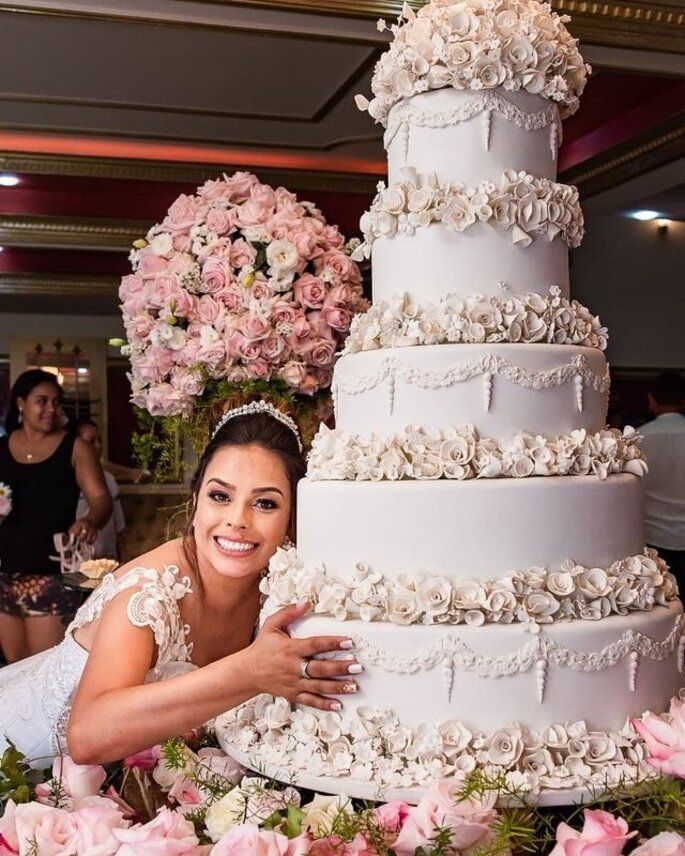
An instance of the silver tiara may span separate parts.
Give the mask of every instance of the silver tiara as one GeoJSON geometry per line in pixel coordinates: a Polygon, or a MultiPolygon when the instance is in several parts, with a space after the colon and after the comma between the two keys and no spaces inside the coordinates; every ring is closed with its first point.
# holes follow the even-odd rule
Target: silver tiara
{"type": "Polygon", "coordinates": [[[215,427],[211,435],[211,441],[215,438],[218,432],[231,420],[238,417],[257,414],[265,414],[275,419],[288,428],[294,435],[296,439],[300,453],[303,453],[303,446],[297,426],[293,419],[279,410],[270,403],[261,400],[257,400],[245,405],[230,410],[223,415],[221,419],[215,427]]]}

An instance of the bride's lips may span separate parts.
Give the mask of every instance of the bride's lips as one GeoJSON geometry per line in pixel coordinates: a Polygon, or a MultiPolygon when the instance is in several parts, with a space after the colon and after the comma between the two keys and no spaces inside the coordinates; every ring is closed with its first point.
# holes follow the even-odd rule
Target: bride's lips
{"type": "Polygon", "coordinates": [[[232,539],[219,536],[214,536],[213,540],[217,548],[222,555],[233,558],[241,558],[250,556],[258,549],[258,544],[253,542],[239,539],[232,539]]]}

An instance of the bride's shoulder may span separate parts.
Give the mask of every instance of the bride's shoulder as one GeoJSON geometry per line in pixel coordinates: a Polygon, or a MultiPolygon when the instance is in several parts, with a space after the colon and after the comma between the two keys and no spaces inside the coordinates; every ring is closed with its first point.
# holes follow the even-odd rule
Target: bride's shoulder
{"type": "Polygon", "coordinates": [[[116,569],[114,575],[118,580],[134,571],[155,571],[160,574],[168,569],[176,571],[182,576],[187,575],[189,571],[183,549],[182,539],[173,539],[128,562],[116,569]]]}

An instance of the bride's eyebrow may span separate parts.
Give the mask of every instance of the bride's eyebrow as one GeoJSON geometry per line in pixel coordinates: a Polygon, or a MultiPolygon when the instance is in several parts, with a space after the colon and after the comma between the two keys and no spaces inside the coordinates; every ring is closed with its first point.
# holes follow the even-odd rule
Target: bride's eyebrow
{"type": "MultiPolygon", "coordinates": [[[[256,494],[268,492],[275,492],[284,497],[284,495],[280,488],[271,486],[267,487],[262,487],[254,489],[251,493],[256,494]]],[[[225,482],[217,477],[214,477],[209,480],[208,484],[214,482],[229,490],[235,490],[235,486],[225,482]]]]}

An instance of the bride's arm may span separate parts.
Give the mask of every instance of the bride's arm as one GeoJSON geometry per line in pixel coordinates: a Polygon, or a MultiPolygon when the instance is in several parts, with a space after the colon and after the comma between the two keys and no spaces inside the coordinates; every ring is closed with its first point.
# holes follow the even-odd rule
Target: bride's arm
{"type": "Polygon", "coordinates": [[[333,678],[349,674],[354,661],[342,660],[319,661],[309,671],[315,673],[315,680],[304,680],[299,672],[302,657],[350,648],[345,637],[321,637],[309,639],[290,639],[286,628],[306,612],[306,605],[286,608],[270,618],[257,638],[248,648],[185,675],[145,685],[145,677],[155,660],[156,648],[152,629],[135,627],[126,616],[130,590],[115,597],[103,613],[73,705],[67,733],[69,752],[75,763],[83,764],[112,762],[152,746],[167,738],[183,734],[260,693],[267,692],[324,710],[338,709],[340,702],[322,696],[340,694],[353,684],[342,684],[333,678]]]}

